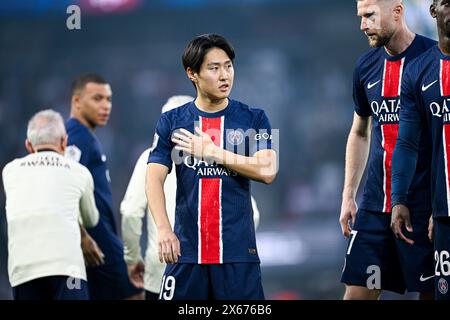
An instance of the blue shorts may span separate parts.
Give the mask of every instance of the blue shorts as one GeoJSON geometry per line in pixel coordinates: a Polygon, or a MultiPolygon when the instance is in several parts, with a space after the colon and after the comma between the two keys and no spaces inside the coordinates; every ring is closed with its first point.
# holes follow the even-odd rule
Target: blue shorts
{"type": "Polygon", "coordinates": [[[137,288],[132,285],[129,279],[127,266],[124,260],[117,260],[119,261],[92,268],[87,268],[87,273],[89,293],[92,300],[122,300],[143,292],[143,290],[137,288]]]}
{"type": "Polygon", "coordinates": [[[450,218],[443,217],[441,218],[434,218],[434,247],[435,251],[434,255],[435,261],[435,275],[434,279],[435,283],[435,296],[436,300],[450,300],[449,284],[450,280],[450,218]]]}
{"type": "Polygon", "coordinates": [[[236,263],[214,264],[197,264],[179,263],[177,264],[170,264],[166,267],[161,286],[162,291],[158,299],[165,300],[265,300],[261,279],[260,263],[236,263]]]}
{"type": "Polygon", "coordinates": [[[50,276],[36,279],[24,283],[12,288],[13,290],[13,296],[15,300],[89,300],[89,293],[86,281],[65,276],[50,276]]]}
{"type": "Polygon", "coordinates": [[[415,241],[414,245],[410,245],[396,238],[390,228],[391,214],[376,212],[360,209],[357,214],[355,224],[349,240],[345,262],[341,280],[345,284],[392,291],[402,294],[407,290],[411,292],[434,292],[434,287],[432,278],[433,272],[433,246],[428,237],[428,228],[430,212],[421,211],[411,212],[411,221],[413,228],[413,234],[403,229],[404,234],[415,241]]]}

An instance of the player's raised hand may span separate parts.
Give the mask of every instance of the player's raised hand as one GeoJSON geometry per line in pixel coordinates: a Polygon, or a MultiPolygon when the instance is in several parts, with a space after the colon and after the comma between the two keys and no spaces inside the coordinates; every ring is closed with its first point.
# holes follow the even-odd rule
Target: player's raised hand
{"type": "Polygon", "coordinates": [[[402,229],[404,224],[408,232],[413,232],[413,230],[411,222],[409,209],[404,205],[399,204],[394,206],[392,210],[391,223],[391,228],[397,238],[406,242],[411,245],[414,244],[414,241],[404,235],[402,229]]]}
{"type": "Polygon", "coordinates": [[[134,264],[128,265],[128,273],[130,281],[136,288],[140,289],[144,289],[144,278],[145,266],[143,262],[139,261],[139,262],[134,264]]]}
{"type": "Polygon", "coordinates": [[[161,263],[165,262],[170,264],[178,262],[178,257],[181,256],[180,244],[178,239],[174,232],[173,232],[171,228],[166,228],[162,229],[158,229],[158,237],[159,235],[158,244],[158,249],[159,259],[161,263]]]}
{"type": "Polygon", "coordinates": [[[182,128],[177,132],[173,133],[172,141],[176,144],[175,148],[184,152],[186,152],[198,158],[206,158],[210,157],[213,150],[216,147],[210,136],[206,133],[202,132],[200,128],[196,127],[195,130],[196,134],[192,134],[192,133],[182,128]]]}
{"type": "Polygon", "coordinates": [[[342,232],[345,237],[349,237],[356,218],[357,206],[356,202],[353,198],[349,198],[347,199],[343,199],[339,221],[340,223],[342,232]],[[350,223],[350,219],[351,221],[351,226],[350,223]]]}

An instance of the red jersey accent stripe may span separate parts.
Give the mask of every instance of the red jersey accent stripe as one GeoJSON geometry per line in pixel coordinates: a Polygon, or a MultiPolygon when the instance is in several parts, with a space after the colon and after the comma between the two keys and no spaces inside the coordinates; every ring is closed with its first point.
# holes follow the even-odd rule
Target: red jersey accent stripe
{"type": "Polygon", "coordinates": [[[384,179],[383,183],[384,197],[383,212],[391,212],[391,193],[392,171],[392,159],[393,151],[395,146],[398,133],[398,124],[383,124],[381,127],[383,143],[384,154],[383,165],[384,179]]]}
{"type": "Polygon", "coordinates": [[[450,164],[448,160],[448,157],[450,153],[450,124],[444,124],[443,127],[443,131],[444,157],[446,188],[447,204],[450,209],[450,181],[449,176],[450,168],[450,164]]]}
{"type": "Polygon", "coordinates": [[[441,60],[440,80],[441,88],[441,94],[443,97],[450,96],[450,61],[448,60],[441,60]]]}
{"type": "Polygon", "coordinates": [[[382,96],[386,98],[391,98],[398,97],[400,94],[401,79],[403,64],[404,59],[399,59],[401,60],[393,61],[385,60],[384,70],[383,77],[383,85],[382,96]]]}
{"type": "MultiPolygon", "coordinates": [[[[199,263],[206,264],[215,264],[222,263],[221,208],[221,178],[201,178],[199,182],[199,242],[199,263]]],[[[201,130],[209,134],[216,145],[221,146],[223,127],[222,118],[210,118],[200,117],[201,125],[201,130]]]]}

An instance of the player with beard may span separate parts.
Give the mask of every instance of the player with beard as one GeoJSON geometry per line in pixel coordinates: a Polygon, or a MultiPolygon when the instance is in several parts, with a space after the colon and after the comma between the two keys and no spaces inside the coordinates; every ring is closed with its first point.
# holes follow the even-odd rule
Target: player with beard
{"type": "Polygon", "coordinates": [[[357,5],[357,14],[361,19],[361,29],[368,38],[369,44],[373,49],[361,56],[356,65],[353,78],[353,96],[355,108],[353,123],[348,139],[346,153],[345,176],[340,221],[343,234],[349,238],[349,242],[341,281],[346,284],[344,299],[378,299],[382,289],[404,294],[406,288],[410,292],[420,292],[423,299],[432,297],[433,283],[432,245],[427,237],[428,223],[431,211],[430,194],[430,175],[429,136],[426,131],[421,135],[420,154],[413,181],[407,197],[407,205],[413,212],[411,221],[414,232],[409,234],[414,240],[414,245],[395,239],[390,227],[391,215],[391,184],[392,156],[398,132],[398,115],[400,107],[400,89],[403,70],[408,63],[434,45],[434,41],[411,32],[406,25],[404,13],[404,6],[401,0],[358,0],[357,5]],[[356,194],[367,164],[367,180],[365,184],[362,200],[358,207],[356,203],[356,194]]]}

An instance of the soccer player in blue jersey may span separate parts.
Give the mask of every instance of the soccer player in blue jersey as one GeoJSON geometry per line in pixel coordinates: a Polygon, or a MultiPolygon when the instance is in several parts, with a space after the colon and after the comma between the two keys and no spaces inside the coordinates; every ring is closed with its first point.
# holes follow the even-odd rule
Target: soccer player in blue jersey
{"type": "MultiPolygon", "coordinates": [[[[345,177],[340,222],[343,234],[349,239],[341,282],[346,284],[344,299],[378,299],[382,289],[404,294],[406,288],[409,292],[420,292],[422,300],[432,296],[433,286],[430,276],[432,272],[432,245],[426,236],[431,209],[429,185],[430,181],[430,157],[425,151],[421,154],[408,199],[408,205],[414,210],[413,219],[415,244],[411,245],[396,240],[390,228],[391,212],[391,162],[398,131],[398,117],[400,105],[400,85],[404,68],[413,59],[435,44],[435,42],[410,31],[405,23],[404,8],[401,0],[358,0],[357,5],[357,13],[361,20],[361,29],[367,36],[372,50],[361,56],[356,65],[354,72],[353,94],[355,109],[353,123],[348,140],[346,154],[345,177]],[[367,164],[367,176],[362,201],[358,207],[356,203],[356,193],[367,164]]],[[[425,150],[429,147],[428,136],[424,131],[421,137],[421,147],[425,150]]]]}
{"type": "Polygon", "coordinates": [[[449,284],[450,280],[450,183],[449,175],[450,169],[449,157],[450,147],[450,2],[446,0],[434,0],[430,7],[430,13],[435,18],[437,23],[439,43],[413,61],[405,71],[402,83],[400,126],[397,143],[393,158],[392,205],[392,228],[396,236],[408,243],[415,243],[407,231],[417,233],[416,227],[409,222],[414,218],[414,212],[408,205],[408,192],[413,186],[413,177],[416,166],[420,165],[420,159],[425,151],[420,148],[420,135],[424,133],[431,135],[430,145],[432,149],[426,150],[428,156],[432,158],[431,181],[431,195],[433,212],[434,238],[434,256],[435,262],[434,274],[435,296],[437,300],[450,300],[449,284]]]}
{"type": "Polygon", "coordinates": [[[100,143],[94,133],[96,127],[102,127],[106,125],[110,116],[112,93],[110,85],[101,76],[94,74],[84,74],[75,80],[72,87],[71,113],[66,125],[68,136],[68,147],[65,155],[76,160],[88,168],[94,178],[94,191],[96,205],[100,214],[100,220],[96,227],[87,229],[87,233],[95,240],[104,255],[104,263],[99,259],[93,259],[94,265],[87,268],[88,285],[91,299],[143,299],[142,290],[136,288],[129,282],[127,267],[123,257],[123,244],[118,236],[113,208],[110,178],[105,156],[100,143]]]}
{"type": "Polygon", "coordinates": [[[250,107],[240,102],[228,98],[233,84],[235,51],[226,39],[219,35],[207,34],[195,38],[188,44],[183,53],[183,65],[189,78],[196,88],[197,96],[195,100],[161,115],[156,128],[156,133],[148,162],[146,191],[149,205],[157,227],[160,260],[168,263],[161,285],[160,299],[265,299],[261,281],[260,262],[256,245],[250,190],[252,180],[270,184],[275,178],[277,171],[276,132],[271,130],[268,118],[263,110],[250,107]],[[163,184],[172,166],[172,162],[176,164],[177,188],[174,232],[170,225],[165,206],[163,184]]]}

